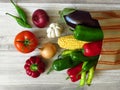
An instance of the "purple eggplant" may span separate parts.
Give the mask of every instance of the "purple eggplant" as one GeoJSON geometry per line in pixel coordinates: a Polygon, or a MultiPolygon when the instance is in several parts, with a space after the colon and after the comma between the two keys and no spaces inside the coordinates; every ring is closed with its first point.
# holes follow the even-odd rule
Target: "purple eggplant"
{"type": "Polygon", "coordinates": [[[82,25],[91,27],[100,28],[99,22],[91,17],[90,13],[86,11],[77,10],[68,8],[66,8],[62,10],[60,14],[65,23],[69,26],[73,28],[77,27],[75,26],[78,25],[82,25]]]}

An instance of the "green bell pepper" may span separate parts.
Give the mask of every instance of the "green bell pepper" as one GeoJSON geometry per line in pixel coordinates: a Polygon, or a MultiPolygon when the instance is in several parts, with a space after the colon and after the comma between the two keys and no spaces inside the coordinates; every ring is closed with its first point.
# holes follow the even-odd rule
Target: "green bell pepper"
{"type": "Polygon", "coordinates": [[[90,42],[94,41],[98,41],[103,40],[103,31],[99,28],[94,28],[80,25],[77,25],[74,30],[73,33],[74,33],[74,37],[78,40],[86,41],[90,42]]]}

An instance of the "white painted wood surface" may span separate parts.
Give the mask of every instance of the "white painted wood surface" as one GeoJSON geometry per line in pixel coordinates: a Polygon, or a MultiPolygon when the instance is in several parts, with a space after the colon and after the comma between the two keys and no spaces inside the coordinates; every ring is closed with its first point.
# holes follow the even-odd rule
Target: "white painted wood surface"
{"type": "MultiPolygon", "coordinates": [[[[98,3],[103,4],[107,3],[105,4],[118,4],[119,3],[120,5],[120,0],[13,0],[21,3],[34,3],[32,2],[37,3],[73,3],[71,4],[76,3],[81,3],[83,4],[88,3],[86,4],[91,3],[98,4],[98,3]]],[[[0,0],[0,2],[9,2],[9,0],[0,0]]]]}
{"type": "MultiPolygon", "coordinates": [[[[7,12],[17,15],[16,11],[13,6],[9,3],[0,3],[0,28],[1,26],[0,35],[0,85],[3,86],[7,86],[5,87],[1,87],[1,89],[0,90],[8,90],[13,90],[17,89],[24,90],[39,90],[38,86],[40,88],[40,90],[47,90],[54,90],[56,87],[56,90],[73,90],[74,87],[80,83],[78,82],[74,83],[74,84],[69,81],[70,80],[65,80],[66,76],[66,74],[63,70],[63,72],[53,72],[49,75],[46,75],[46,72],[39,77],[40,78],[34,79],[32,78],[27,76],[25,72],[23,67],[26,60],[28,58],[33,55],[38,55],[39,53],[40,52],[36,49],[34,52],[27,54],[23,54],[19,52],[14,48],[13,41],[16,34],[23,30],[26,30],[26,28],[23,28],[18,25],[14,19],[4,14],[7,12]],[[50,89],[49,87],[54,87],[54,89],[50,89]],[[39,86],[40,85],[41,87],[41,89],[39,86]],[[58,86],[59,88],[59,89],[57,88],[58,86]]],[[[34,10],[40,8],[42,8],[48,11],[48,14],[51,16],[56,16],[58,11],[65,7],[73,7],[78,8],[84,10],[120,10],[120,5],[118,4],[108,4],[110,5],[102,4],[58,4],[54,3],[50,4],[30,3],[20,3],[18,4],[25,8],[29,15],[29,19],[31,19],[31,15],[34,10]]],[[[120,88],[120,86],[117,86],[120,81],[120,70],[108,70],[104,71],[96,71],[94,80],[93,81],[93,88],[96,83],[99,87],[99,84],[115,84],[116,89],[114,88],[113,90],[119,90],[120,88]]],[[[42,31],[45,29],[40,29],[33,27],[35,28],[30,29],[30,31],[33,31],[36,35],[37,37],[41,36],[40,31],[42,31]]],[[[81,90],[86,89],[84,90],[88,90],[88,87],[84,87],[86,88],[82,88],[81,90]]],[[[50,21],[52,22],[58,21],[56,19],[54,19],[50,21]]],[[[93,89],[91,85],[91,90],[95,90],[97,89],[93,89]]],[[[100,89],[103,90],[107,90],[105,89],[100,89]]],[[[44,41],[44,40],[45,39],[41,40],[44,41]]]]}

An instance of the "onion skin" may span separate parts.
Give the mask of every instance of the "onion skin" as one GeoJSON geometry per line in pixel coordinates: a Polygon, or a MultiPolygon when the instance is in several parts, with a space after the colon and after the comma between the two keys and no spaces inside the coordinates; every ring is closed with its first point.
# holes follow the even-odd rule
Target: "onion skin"
{"type": "Polygon", "coordinates": [[[57,50],[56,46],[52,43],[48,42],[50,43],[46,43],[42,45],[44,46],[41,48],[39,48],[40,52],[40,55],[45,59],[50,59],[56,54],[57,50]]]}
{"type": "Polygon", "coordinates": [[[47,13],[45,13],[47,12],[42,9],[38,9],[36,10],[35,10],[32,16],[32,21],[34,24],[36,26],[40,28],[43,28],[47,26],[49,22],[49,17],[47,13]]]}

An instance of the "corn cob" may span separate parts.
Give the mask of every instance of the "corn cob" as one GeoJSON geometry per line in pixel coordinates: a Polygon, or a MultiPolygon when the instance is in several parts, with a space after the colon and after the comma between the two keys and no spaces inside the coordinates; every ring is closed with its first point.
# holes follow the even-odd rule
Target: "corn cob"
{"type": "Polygon", "coordinates": [[[84,44],[89,42],[83,41],[82,41],[75,39],[73,35],[67,35],[69,36],[65,36],[58,38],[58,44],[61,48],[73,50],[76,49],[81,49],[84,44]]]}

